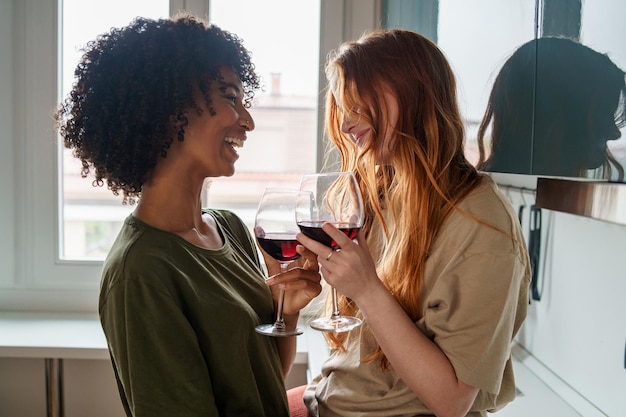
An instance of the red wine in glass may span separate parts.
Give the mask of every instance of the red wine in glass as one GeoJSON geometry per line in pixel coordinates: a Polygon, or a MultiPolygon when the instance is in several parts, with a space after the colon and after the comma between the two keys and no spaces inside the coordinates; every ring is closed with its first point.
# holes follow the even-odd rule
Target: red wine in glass
{"type": "MultiPolygon", "coordinates": [[[[322,221],[310,221],[312,222],[302,221],[298,225],[303,234],[327,246],[329,246],[333,249],[339,249],[339,245],[329,236],[322,230],[322,225],[326,222],[322,221]]],[[[354,239],[360,229],[359,227],[350,226],[349,223],[341,222],[329,222],[351,239],[354,239]]]]}
{"type": "Polygon", "coordinates": [[[296,251],[297,241],[292,234],[267,234],[262,237],[258,237],[257,240],[262,249],[266,252],[273,258],[279,261],[287,262],[295,260],[300,256],[296,251]]]}
{"type": "MultiPolygon", "coordinates": [[[[254,231],[258,244],[267,254],[279,262],[282,273],[287,271],[288,265],[300,256],[296,251],[297,241],[295,236],[299,230],[295,217],[295,212],[297,197],[302,193],[297,190],[274,188],[267,188],[262,197],[256,212],[254,231]]],[[[258,333],[276,337],[295,336],[303,333],[301,328],[288,329],[283,318],[284,290],[280,289],[279,298],[276,310],[276,319],[274,323],[257,325],[255,329],[258,333]]]]}
{"type": "MultiPolygon", "coordinates": [[[[296,207],[296,219],[301,232],[305,235],[329,247],[329,250],[337,251],[341,250],[338,244],[322,230],[322,224],[331,223],[351,239],[355,238],[364,221],[364,213],[362,197],[354,174],[350,172],[327,172],[323,173],[303,175],[301,179],[300,190],[310,192],[299,196],[296,207]]],[[[336,290],[333,286],[331,294],[332,298],[332,314],[328,317],[324,317],[314,320],[309,324],[312,328],[320,331],[339,332],[345,332],[361,325],[362,321],[358,317],[344,316],[339,311],[336,290]]]]}

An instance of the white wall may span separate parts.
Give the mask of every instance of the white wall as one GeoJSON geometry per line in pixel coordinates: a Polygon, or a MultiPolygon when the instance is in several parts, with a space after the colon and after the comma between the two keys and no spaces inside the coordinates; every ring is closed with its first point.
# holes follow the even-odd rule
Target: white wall
{"type": "Polygon", "coordinates": [[[626,265],[624,251],[626,247],[626,227],[562,213],[552,213],[548,217],[551,235],[546,242],[548,253],[552,252],[544,271],[544,291],[542,300],[531,304],[528,318],[519,340],[530,352],[568,384],[609,416],[619,416],[626,412],[626,370],[624,366],[624,352],[626,341],[626,265]]]}
{"type": "MultiPolygon", "coordinates": [[[[550,377],[567,387],[566,392],[557,392],[579,409],[581,401],[591,409],[595,408],[608,416],[626,416],[626,370],[624,366],[626,343],[626,227],[593,219],[543,209],[542,214],[542,247],[539,279],[543,288],[541,301],[532,301],[529,307],[528,316],[517,340],[550,373],[550,377]]],[[[535,178],[500,174],[493,174],[498,182],[534,188],[535,178]]],[[[510,197],[516,208],[522,203],[521,194],[511,190],[510,197]]],[[[526,207],[523,228],[528,238],[528,211],[526,207]]],[[[525,194],[526,203],[530,204],[534,201],[531,195],[525,194]]]]}

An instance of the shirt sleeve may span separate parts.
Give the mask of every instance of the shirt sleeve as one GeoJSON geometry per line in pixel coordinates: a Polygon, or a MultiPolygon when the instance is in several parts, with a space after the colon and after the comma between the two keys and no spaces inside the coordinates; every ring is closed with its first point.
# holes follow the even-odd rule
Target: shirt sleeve
{"type": "Polygon", "coordinates": [[[510,346],[515,332],[516,316],[520,299],[522,281],[525,273],[525,266],[518,254],[508,251],[490,250],[459,257],[443,270],[428,299],[423,322],[426,331],[449,359],[459,379],[470,385],[495,394],[499,392],[505,366],[510,357],[510,346]]]}

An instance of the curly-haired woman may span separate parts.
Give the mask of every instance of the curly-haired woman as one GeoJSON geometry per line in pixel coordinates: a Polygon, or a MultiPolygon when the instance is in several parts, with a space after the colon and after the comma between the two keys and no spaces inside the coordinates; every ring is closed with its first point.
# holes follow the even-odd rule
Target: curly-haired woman
{"type": "MultiPolygon", "coordinates": [[[[99,310],[123,404],[128,416],[289,416],[283,380],[295,356],[295,338],[271,338],[255,333],[255,325],[273,320],[275,304],[253,240],[242,221],[230,211],[200,208],[204,178],[233,175],[240,148],[255,124],[247,110],[259,82],[248,52],[237,36],[191,16],[183,15],[170,19],[152,20],[137,18],[126,27],[114,29],[89,43],[75,72],[77,82],[55,116],[64,143],[82,162],[82,175],[94,174],[97,186],[105,183],[114,194],[122,193],[125,203],[138,203],[133,213],[127,218],[104,264],[99,310]]],[[[295,325],[301,308],[321,291],[316,257],[300,246],[300,265],[275,279],[274,284],[282,283],[291,292],[284,307],[286,325],[295,325]]],[[[278,264],[270,258],[265,258],[269,274],[279,273],[278,264]]]]}
{"type": "MultiPolygon", "coordinates": [[[[455,77],[444,55],[434,43],[416,33],[403,30],[374,31],[355,42],[345,43],[330,59],[326,67],[330,87],[326,103],[326,124],[329,135],[341,154],[342,170],[353,171],[359,180],[367,210],[366,223],[354,242],[328,223],[323,228],[342,248],[337,252],[299,233],[298,240],[318,255],[324,279],[342,294],[342,313],[362,316],[364,325],[348,333],[331,334],[329,340],[332,350],[329,358],[303,394],[309,414],[316,416],[484,416],[511,401],[515,395],[510,346],[526,315],[530,274],[529,261],[517,215],[490,177],[479,173],[464,157],[464,128],[457,101],[455,77]]],[[[295,407],[302,395],[296,390],[289,393],[295,407]]]]}

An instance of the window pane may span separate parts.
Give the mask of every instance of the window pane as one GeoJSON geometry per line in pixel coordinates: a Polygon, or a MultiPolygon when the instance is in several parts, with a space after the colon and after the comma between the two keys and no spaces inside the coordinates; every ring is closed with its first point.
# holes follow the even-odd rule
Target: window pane
{"type": "Polygon", "coordinates": [[[92,186],[93,177],[82,178],[80,174],[81,165],[79,161],[73,157],[70,150],[63,148],[63,181],[62,232],[60,237],[62,242],[60,257],[67,260],[103,259],[111,245],[124,219],[132,210],[134,206],[122,206],[121,197],[116,197],[105,187],[96,187],[92,186]]]}
{"type": "Polygon", "coordinates": [[[316,152],[319,57],[319,30],[320,0],[275,0],[262,2],[257,0],[211,0],[210,21],[223,29],[233,32],[242,38],[247,49],[251,51],[253,60],[266,90],[257,92],[251,111],[255,121],[255,130],[249,133],[244,148],[239,151],[240,157],[233,177],[212,179],[208,189],[206,205],[215,208],[227,208],[236,212],[251,228],[258,202],[265,187],[271,186],[297,188],[302,174],[316,171],[316,152]]]}
{"type": "MultiPolygon", "coordinates": [[[[61,259],[102,259],[110,247],[125,217],[132,210],[132,206],[121,206],[121,198],[115,196],[105,187],[92,187],[92,179],[80,178],[80,162],[71,156],[71,151],[63,149],[63,198],[60,255],[61,259]]],[[[124,26],[137,16],[160,18],[169,16],[169,0],[110,0],[104,1],[64,0],[62,10],[62,76],[61,85],[62,98],[66,97],[73,82],[73,73],[81,54],[80,48],[99,34],[107,31],[112,27],[124,26]]]]}
{"type": "MultiPolygon", "coordinates": [[[[261,2],[254,0],[212,0],[210,12],[211,22],[240,36],[252,55],[266,90],[257,93],[251,111],[256,127],[241,150],[234,177],[213,179],[205,197],[205,205],[217,208],[227,208],[236,212],[251,226],[257,203],[265,186],[297,187],[301,173],[315,171],[317,123],[319,32],[320,0],[310,0],[294,2],[288,0],[261,2]],[[272,24],[276,19],[276,10],[281,10],[280,22],[272,24]],[[292,16],[288,20],[281,16],[292,16]]],[[[92,179],[80,178],[80,164],[68,150],[63,150],[63,200],[61,226],[61,260],[103,259],[116,236],[125,217],[133,210],[133,206],[122,206],[120,197],[116,197],[105,187],[92,187],[92,179]]],[[[168,16],[169,0],[120,0],[102,1],[65,0],[63,9],[62,92],[64,98],[73,81],[73,72],[80,55],[78,48],[108,29],[125,25],[136,16],[156,18],[168,16]]]]}

